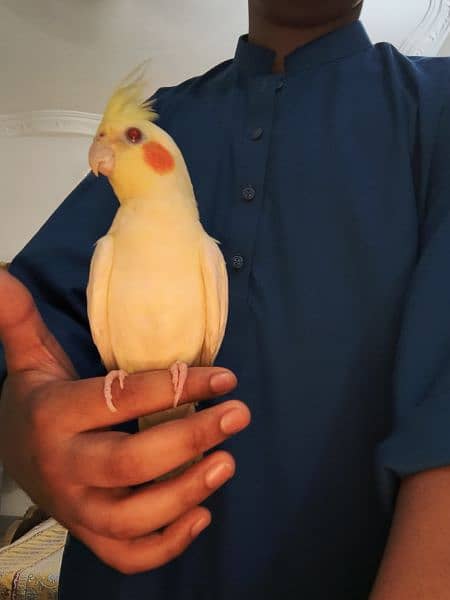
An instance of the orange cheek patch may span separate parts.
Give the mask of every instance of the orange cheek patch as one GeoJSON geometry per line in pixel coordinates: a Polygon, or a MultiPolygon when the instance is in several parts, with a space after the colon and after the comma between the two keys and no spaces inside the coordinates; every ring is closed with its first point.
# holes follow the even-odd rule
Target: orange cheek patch
{"type": "Polygon", "coordinates": [[[160,174],[165,174],[173,170],[175,166],[174,158],[166,148],[157,142],[152,141],[143,145],[144,159],[154,170],[160,174]]]}

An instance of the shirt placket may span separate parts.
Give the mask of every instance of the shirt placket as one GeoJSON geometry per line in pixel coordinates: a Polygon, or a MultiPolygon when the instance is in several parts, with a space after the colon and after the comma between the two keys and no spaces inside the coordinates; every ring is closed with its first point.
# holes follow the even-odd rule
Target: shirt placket
{"type": "Polygon", "coordinates": [[[235,141],[235,150],[237,185],[234,202],[232,233],[229,239],[227,262],[230,280],[230,294],[237,300],[248,299],[249,279],[254,258],[256,235],[263,204],[267,165],[273,121],[276,94],[282,89],[283,81],[280,76],[267,75],[248,78],[246,85],[246,110],[242,127],[235,141]]]}

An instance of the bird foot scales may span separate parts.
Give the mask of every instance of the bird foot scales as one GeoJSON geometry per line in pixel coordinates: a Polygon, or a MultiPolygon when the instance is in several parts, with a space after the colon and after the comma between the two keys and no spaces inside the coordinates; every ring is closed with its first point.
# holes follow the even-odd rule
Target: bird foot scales
{"type": "MultiPolygon", "coordinates": [[[[181,397],[188,372],[188,365],[180,361],[176,361],[169,369],[172,377],[172,382],[174,390],[174,407],[176,407],[181,397]]],[[[128,374],[124,369],[110,371],[105,377],[104,384],[104,394],[108,408],[112,412],[118,412],[112,401],[112,385],[115,379],[119,379],[120,388],[124,390],[124,381],[128,374]]]]}

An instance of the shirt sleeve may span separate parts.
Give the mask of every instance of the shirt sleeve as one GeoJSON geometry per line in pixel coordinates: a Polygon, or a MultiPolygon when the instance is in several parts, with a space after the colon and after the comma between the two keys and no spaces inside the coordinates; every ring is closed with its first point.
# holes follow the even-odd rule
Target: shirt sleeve
{"type": "Polygon", "coordinates": [[[420,227],[420,246],[417,262],[411,278],[404,304],[393,378],[393,432],[379,445],[377,456],[384,483],[392,487],[403,477],[417,472],[450,464],[450,103],[447,99],[441,113],[438,131],[431,158],[426,185],[426,203],[420,227]]]}
{"type": "MultiPolygon", "coordinates": [[[[91,172],[61,204],[23,249],[11,261],[9,271],[29,289],[46,324],[71,359],[80,377],[90,377],[104,374],[105,370],[90,334],[86,305],[86,292],[90,263],[95,243],[109,228],[119,204],[108,181],[103,175],[98,178],[91,172]]],[[[0,383],[7,377],[3,349],[0,345],[0,383]]]]}

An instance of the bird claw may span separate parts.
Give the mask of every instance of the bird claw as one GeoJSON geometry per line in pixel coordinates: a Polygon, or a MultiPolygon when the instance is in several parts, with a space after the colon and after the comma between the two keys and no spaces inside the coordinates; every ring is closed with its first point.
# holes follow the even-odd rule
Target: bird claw
{"type": "Polygon", "coordinates": [[[176,361],[169,369],[172,376],[172,382],[174,390],[174,408],[177,406],[182,394],[185,382],[187,378],[188,369],[188,365],[185,363],[180,361],[176,361]]]}
{"type": "Polygon", "coordinates": [[[121,389],[124,389],[124,381],[128,374],[125,370],[120,369],[111,371],[105,376],[104,387],[104,395],[108,409],[112,412],[117,412],[118,409],[115,406],[112,401],[112,385],[115,379],[119,378],[119,384],[121,389]]]}

